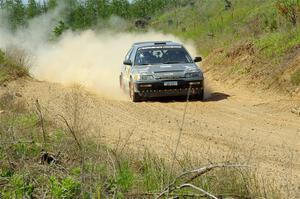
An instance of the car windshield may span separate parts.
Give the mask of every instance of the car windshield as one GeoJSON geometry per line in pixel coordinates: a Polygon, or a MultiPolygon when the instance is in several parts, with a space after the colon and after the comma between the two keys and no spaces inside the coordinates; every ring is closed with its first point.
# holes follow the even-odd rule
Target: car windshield
{"type": "Polygon", "coordinates": [[[135,65],[146,65],[165,64],[188,63],[192,63],[192,59],[184,48],[180,46],[173,46],[169,47],[147,47],[139,48],[137,51],[135,59],[135,65]]]}

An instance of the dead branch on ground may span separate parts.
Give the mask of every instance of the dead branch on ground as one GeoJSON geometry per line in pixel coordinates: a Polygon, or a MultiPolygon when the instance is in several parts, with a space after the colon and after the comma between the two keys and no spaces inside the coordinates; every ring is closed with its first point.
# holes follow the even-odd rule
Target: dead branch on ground
{"type": "Polygon", "coordinates": [[[157,199],[162,197],[162,196],[167,194],[167,195],[177,189],[181,189],[189,186],[199,191],[202,190],[201,192],[209,196],[208,194],[204,193],[202,189],[191,184],[188,184],[191,182],[202,175],[214,169],[219,168],[231,168],[248,167],[245,165],[231,164],[227,164],[221,163],[219,164],[212,164],[207,166],[192,170],[184,172],[175,178],[172,183],[171,183],[155,198],[157,199]],[[186,177],[187,175],[188,177],[183,181],[183,183],[181,185],[177,186],[176,185],[179,180],[181,180],[186,177]],[[193,175],[191,176],[188,175],[193,175]]]}

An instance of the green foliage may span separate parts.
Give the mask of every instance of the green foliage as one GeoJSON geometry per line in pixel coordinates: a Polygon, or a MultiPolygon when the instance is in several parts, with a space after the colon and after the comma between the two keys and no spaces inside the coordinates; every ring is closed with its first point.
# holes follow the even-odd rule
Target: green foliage
{"type": "Polygon", "coordinates": [[[75,167],[71,169],[70,173],[75,176],[79,177],[81,173],[81,168],[79,167],[75,167]]]}
{"type": "Polygon", "coordinates": [[[255,42],[256,47],[259,49],[262,54],[268,58],[280,58],[290,49],[296,46],[300,43],[300,31],[298,30],[293,30],[291,31],[287,31],[273,32],[265,34],[264,36],[257,40],[255,42]]]}
{"type": "Polygon", "coordinates": [[[300,85],[300,69],[299,69],[294,73],[292,74],[291,78],[291,82],[295,85],[300,85]]]}
{"type": "Polygon", "coordinates": [[[41,8],[39,8],[39,4],[37,4],[35,0],[29,0],[28,2],[27,11],[27,15],[29,19],[32,18],[33,18],[41,13],[41,8]]]}
{"type": "Polygon", "coordinates": [[[9,13],[8,20],[9,18],[9,23],[13,31],[14,30],[18,28],[16,27],[23,26],[24,26],[26,22],[26,12],[25,7],[22,1],[23,0],[6,0],[3,6],[8,12],[9,13]]]}
{"type": "Polygon", "coordinates": [[[120,191],[125,192],[129,191],[129,190],[133,184],[134,180],[134,176],[132,171],[127,162],[123,162],[123,163],[119,169],[118,172],[116,182],[118,186],[122,190],[120,191]]]}
{"type": "Polygon", "coordinates": [[[59,23],[53,30],[54,35],[55,37],[59,37],[64,31],[68,29],[68,28],[63,21],[59,21],[59,23]]]}
{"type": "Polygon", "coordinates": [[[50,10],[52,10],[56,8],[57,4],[57,0],[49,0],[46,7],[50,10]]]}
{"type": "MultiPolygon", "coordinates": [[[[172,0],[136,0],[132,1],[124,0],[88,0],[84,1],[76,0],[67,0],[62,2],[65,5],[63,15],[59,20],[64,22],[63,27],[61,23],[56,26],[55,35],[59,37],[66,27],[76,30],[81,30],[97,26],[97,24],[102,23],[110,17],[113,16],[117,16],[129,20],[140,18],[148,18],[160,12],[165,8],[172,3],[172,0]]],[[[9,24],[11,25],[11,29],[14,30],[22,26],[26,26],[29,20],[39,15],[47,12],[56,8],[61,1],[53,0],[45,1],[29,0],[27,5],[21,0],[7,0],[2,2],[1,7],[7,11],[8,13],[9,24]]]]}
{"type": "Polygon", "coordinates": [[[52,196],[59,199],[60,198],[71,199],[77,197],[80,192],[80,183],[72,178],[70,177],[65,178],[60,181],[62,182],[60,182],[53,176],[51,176],[49,180],[49,184],[50,182],[52,196]]]}
{"type": "MultiPolygon", "coordinates": [[[[14,174],[14,170],[8,166],[2,165],[0,169],[0,177],[12,177],[14,174]]],[[[3,157],[2,158],[3,160],[3,157]]]]}
{"type": "Polygon", "coordinates": [[[9,182],[10,186],[11,187],[6,188],[1,192],[3,196],[3,198],[32,198],[33,196],[34,187],[33,186],[30,182],[28,182],[27,176],[15,174],[16,175],[13,175],[9,182]]]}

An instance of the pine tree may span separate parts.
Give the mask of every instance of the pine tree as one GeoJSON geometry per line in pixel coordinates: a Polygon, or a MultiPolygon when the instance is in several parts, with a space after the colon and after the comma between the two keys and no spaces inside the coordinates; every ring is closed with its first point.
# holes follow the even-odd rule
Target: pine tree
{"type": "Polygon", "coordinates": [[[38,5],[35,0],[29,0],[28,3],[27,11],[27,15],[29,19],[32,18],[33,18],[38,15],[40,14],[40,10],[38,5]]]}

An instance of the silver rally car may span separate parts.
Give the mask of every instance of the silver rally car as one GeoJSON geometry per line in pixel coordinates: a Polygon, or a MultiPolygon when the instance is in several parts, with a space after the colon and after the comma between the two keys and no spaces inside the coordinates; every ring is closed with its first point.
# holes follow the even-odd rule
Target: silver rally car
{"type": "Polygon", "coordinates": [[[177,43],[170,41],[160,41],[158,42],[148,42],[134,43],[130,50],[128,52],[121,68],[120,81],[120,87],[126,91],[129,91],[130,97],[133,102],[137,102],[147,98],[174,96],[187,96],[188,94],[196,99],[203,100],[204,96],[204,79],[203,74],[199,67],[196,64],[196,62],[201,62],[203,58],[197,57],[193,60],[182,44],[177,43]]]}

